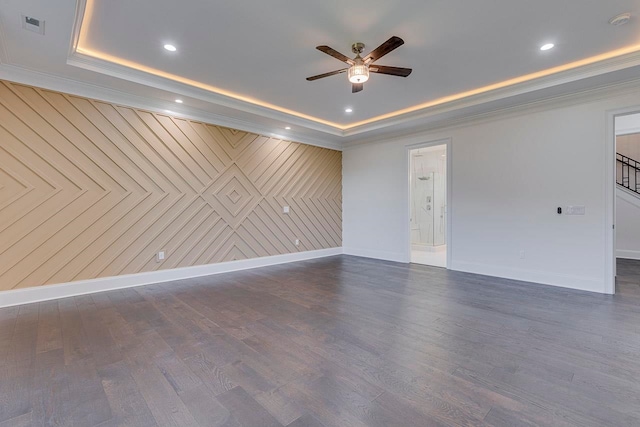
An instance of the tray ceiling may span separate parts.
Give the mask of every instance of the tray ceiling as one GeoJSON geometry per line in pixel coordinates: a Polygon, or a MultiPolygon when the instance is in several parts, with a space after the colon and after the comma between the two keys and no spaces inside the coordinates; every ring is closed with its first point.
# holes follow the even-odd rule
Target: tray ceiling
{"type": "MultiPolygon", "coordinates": [[[[619,57],[637,55],[640,50],[640,4],[635,0],[588,1],[580,0],[517,2],[505,0],[388,1],[378,0],[328,1],[322,2],[282,0],[231,2],[152,0],[123,1],[61,0],[54,5],[42,0],[4,0],[0,5],[4,54],[0,50],[0,61],[38,71],[145,96],[158,89],[164,98],[187,95],[186,106],[233,115],[232,109],[278,121],[277,127],[288,122],[338,136],[395,123],[410,114],[462,99],[547,79],[546,87],[554,85],[551,78],[619,57]],[[379,64],[414,68],[408,79],[373,74],[362,93],[352,94],[345,74],[310,82],[305,77],[342,68],[344,64],[314,49],[324,43],[349,56],[352,42],[364,41],[366,53],[394,34],[403,38],[406,44],[380,60],[379,64]],[[20,29],[20,14],[31,15],[47,21],[45,37],[20,29]],[[631,23],[618,27],[610,25],[607,20],[621,12],[632,12],[631,23]],[[554,43],[556,48],[543,52],[538,48],[545,43],[554,43]],[[178,47],[175,53],[162,49],[167,42],[178,47]]],[[[575,76],[556,83],[566,83],[581,76],[575,76]]]]}

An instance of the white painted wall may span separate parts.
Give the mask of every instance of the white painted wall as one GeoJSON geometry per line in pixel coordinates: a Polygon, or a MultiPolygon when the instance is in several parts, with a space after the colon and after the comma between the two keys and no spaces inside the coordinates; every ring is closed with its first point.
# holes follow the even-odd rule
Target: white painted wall
{"type": "Polygon", "coordinates": [[[382,143],[363,144],[346,149],[343,154],[343,244],[345,253],[408,263],[408,164],[406,145],[452,137],[452,193],[451,214],[452,238],[451,269],[600,292],[607,291],[606,259],[614,256],[605,252],[607,215],[605,177],[606,169],[607,111],[640,105],[640,87],[624,95],[572,104],[569,100],[503,116],[382,143]],[[586,216],[557,215],[556,208],[573,204],[586,205],[586,216]],[[525,251],[525,259],[520,259],[520,251],[525,251]]]}
{"type": "Polygon", "coordinates": [[[408,160],[403,146],[394,144],[377,144],[343,152],[343,248],[348,248],[348,253],[363,256],[402,262],[408,262],[409,247],[407,230],[409,226],[408,205],[408,160]]]}
{"type": "Polygon", "coordinates": [[[617,257],[621,258],[636,259],[640,260],[640,198],[625,191],[617,188],[616,193],[616,251],[617,257]]]}

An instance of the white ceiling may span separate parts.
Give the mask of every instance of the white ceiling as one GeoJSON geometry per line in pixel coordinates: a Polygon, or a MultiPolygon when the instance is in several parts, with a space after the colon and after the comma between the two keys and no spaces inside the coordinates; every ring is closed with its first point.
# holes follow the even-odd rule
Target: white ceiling
{"type": "MultiPolygon", "coordinates": [[[[359,134],[365,136],[409,128],[424,122],[424,113],[441,106],[433,106],[397,117],[376,121],[377,117],[471,90],[621,49],[640,44],[640,3],[636,0],[539,0],[535,2],[504,0],[417,0],[287,1],[283,0],[230,2],[157,0],[89,0],[90,12],[81,24],[86,36],[78,46],[90,55],[80,55],[72,50],[77,9],[82,17],[85,0],[0,0],[0,61],[7,71],[0,77],[19,76],[17,69],[32,71],[146,99],[161,100],[175,110],[229,118],[284,134],[285,125],[292,125],[292,138],[340,141],[359,134]],[[353,94],[344,74],[312,82],[304,80],[308,76],[342,68],[344,64],[316,50],[315,45],[326,44],[351,57],[350,45],[357,40],[366,43],[366,53],[394,34],[403,38],[406,44],[380,60],[378,64],[414,68],[408,79],[374,74],[361,93],[353,94]],[[47,20],[45,37],[20,29],[20,14],[47,20]],[[620,12],[631,12],[635,18],[626,26],[614,27],[606,21],[620,12]],[[164,78],[131,69],[133,65],[165,73],[164,78]],[[201,88],[173,81],[173,76],[196,82],[201,88]],[[557,47],[544,53],[537,47],[550,41],[557,47]],[[176,44],[178,51],[170,54],[161,47],[166,43],[176,44]],[[184,97],[185,104],[178,106],[171,103],[176,96],[184,97]],[[232,97],[210,92],[210,85],[232,97]],[[344,112],[345,106],[355,109],[350,115],[344,112]],[[370,124],[353,126],[358,122],[374,120],[370,124]],[[126,67],[112,64],[127,61],[126,67]]],[[[547,77],[533,81],[528,89],[508,92],[477,101],[478,105],[519,96],[521,101],[570,90],[632,78],[640,61],[631,53],[635,57],[623,66],[567,76],[555,81],[547,77]]]]}

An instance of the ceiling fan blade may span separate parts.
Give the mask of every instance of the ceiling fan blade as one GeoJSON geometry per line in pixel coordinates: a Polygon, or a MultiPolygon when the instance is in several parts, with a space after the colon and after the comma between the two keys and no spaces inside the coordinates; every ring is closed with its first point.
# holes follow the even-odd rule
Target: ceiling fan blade
{"type": "Polygon", "coordinates": [[[350,65],[354,65],[354,61],[350,58],[326,45],[321,45],[323,46],[318,46],[315,48],[337,59],[350,65]]]}
{"type": "Polygon", "coordinates": [[[399,47],[405,43],[401,38],[396,36],[393,36],[390,38],[363,58],[366,63],[371,63],[375,61],[399,47]]]}
{"type": "Polygon", "coordinates": [[[356,93],[362,91],[363,89],[363,83],[355,83],[353,84],[352,85],[352,93],[356,93]]]}
{"type": "Polygon", "coordinates": [[[342,70],[338,70],[317,75],[309,77],[306,78],[307,81],[312,81],[323,78],[343,73],[347,71],[347,69],[340,69],[342,70]]]}
{"type": "Polygon", "coordinates": [[[394,67],[378,65],[373,65],[369,67],[370,72],[391,75],[395,76],[406,77],[410,75],[412,71],[410,68],[394,67]]]}

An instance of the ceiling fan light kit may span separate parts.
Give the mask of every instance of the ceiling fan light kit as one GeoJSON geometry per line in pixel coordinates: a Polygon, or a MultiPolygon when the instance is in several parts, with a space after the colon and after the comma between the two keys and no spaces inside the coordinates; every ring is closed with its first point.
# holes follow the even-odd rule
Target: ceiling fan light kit
{"type": "Polygon", "coordinates": [[[328,46],[318,46],[315,48],[349,65],[348,68],[338,70],[306,78],[308,81],[312,81],[338,74],[346,72],[348,79],[352,84],[352,93],[363,91],[363,84],[369,80],[370,72],[395,76],[406,77],[411,74],[412,69],[407,68],[383,66],[378,65],[372,66],[373,62],[404,44],[403,40],[397,36],[393,36],[377,48],[363,58],[360,56],[365,46],[364,44],[359,42],[352,45],[352,52],[356,54],[356,57],[352,59],[336,51],[328,46]]]}
{"type": "Polygon", "coordinates": [[[360,83],[365,83],[369,78],[369,67],[360,62],[360,64],[356,63],[355,65],[351,66],[348,70],[348,78],[350,82],[355,84],[360,83]]]}

